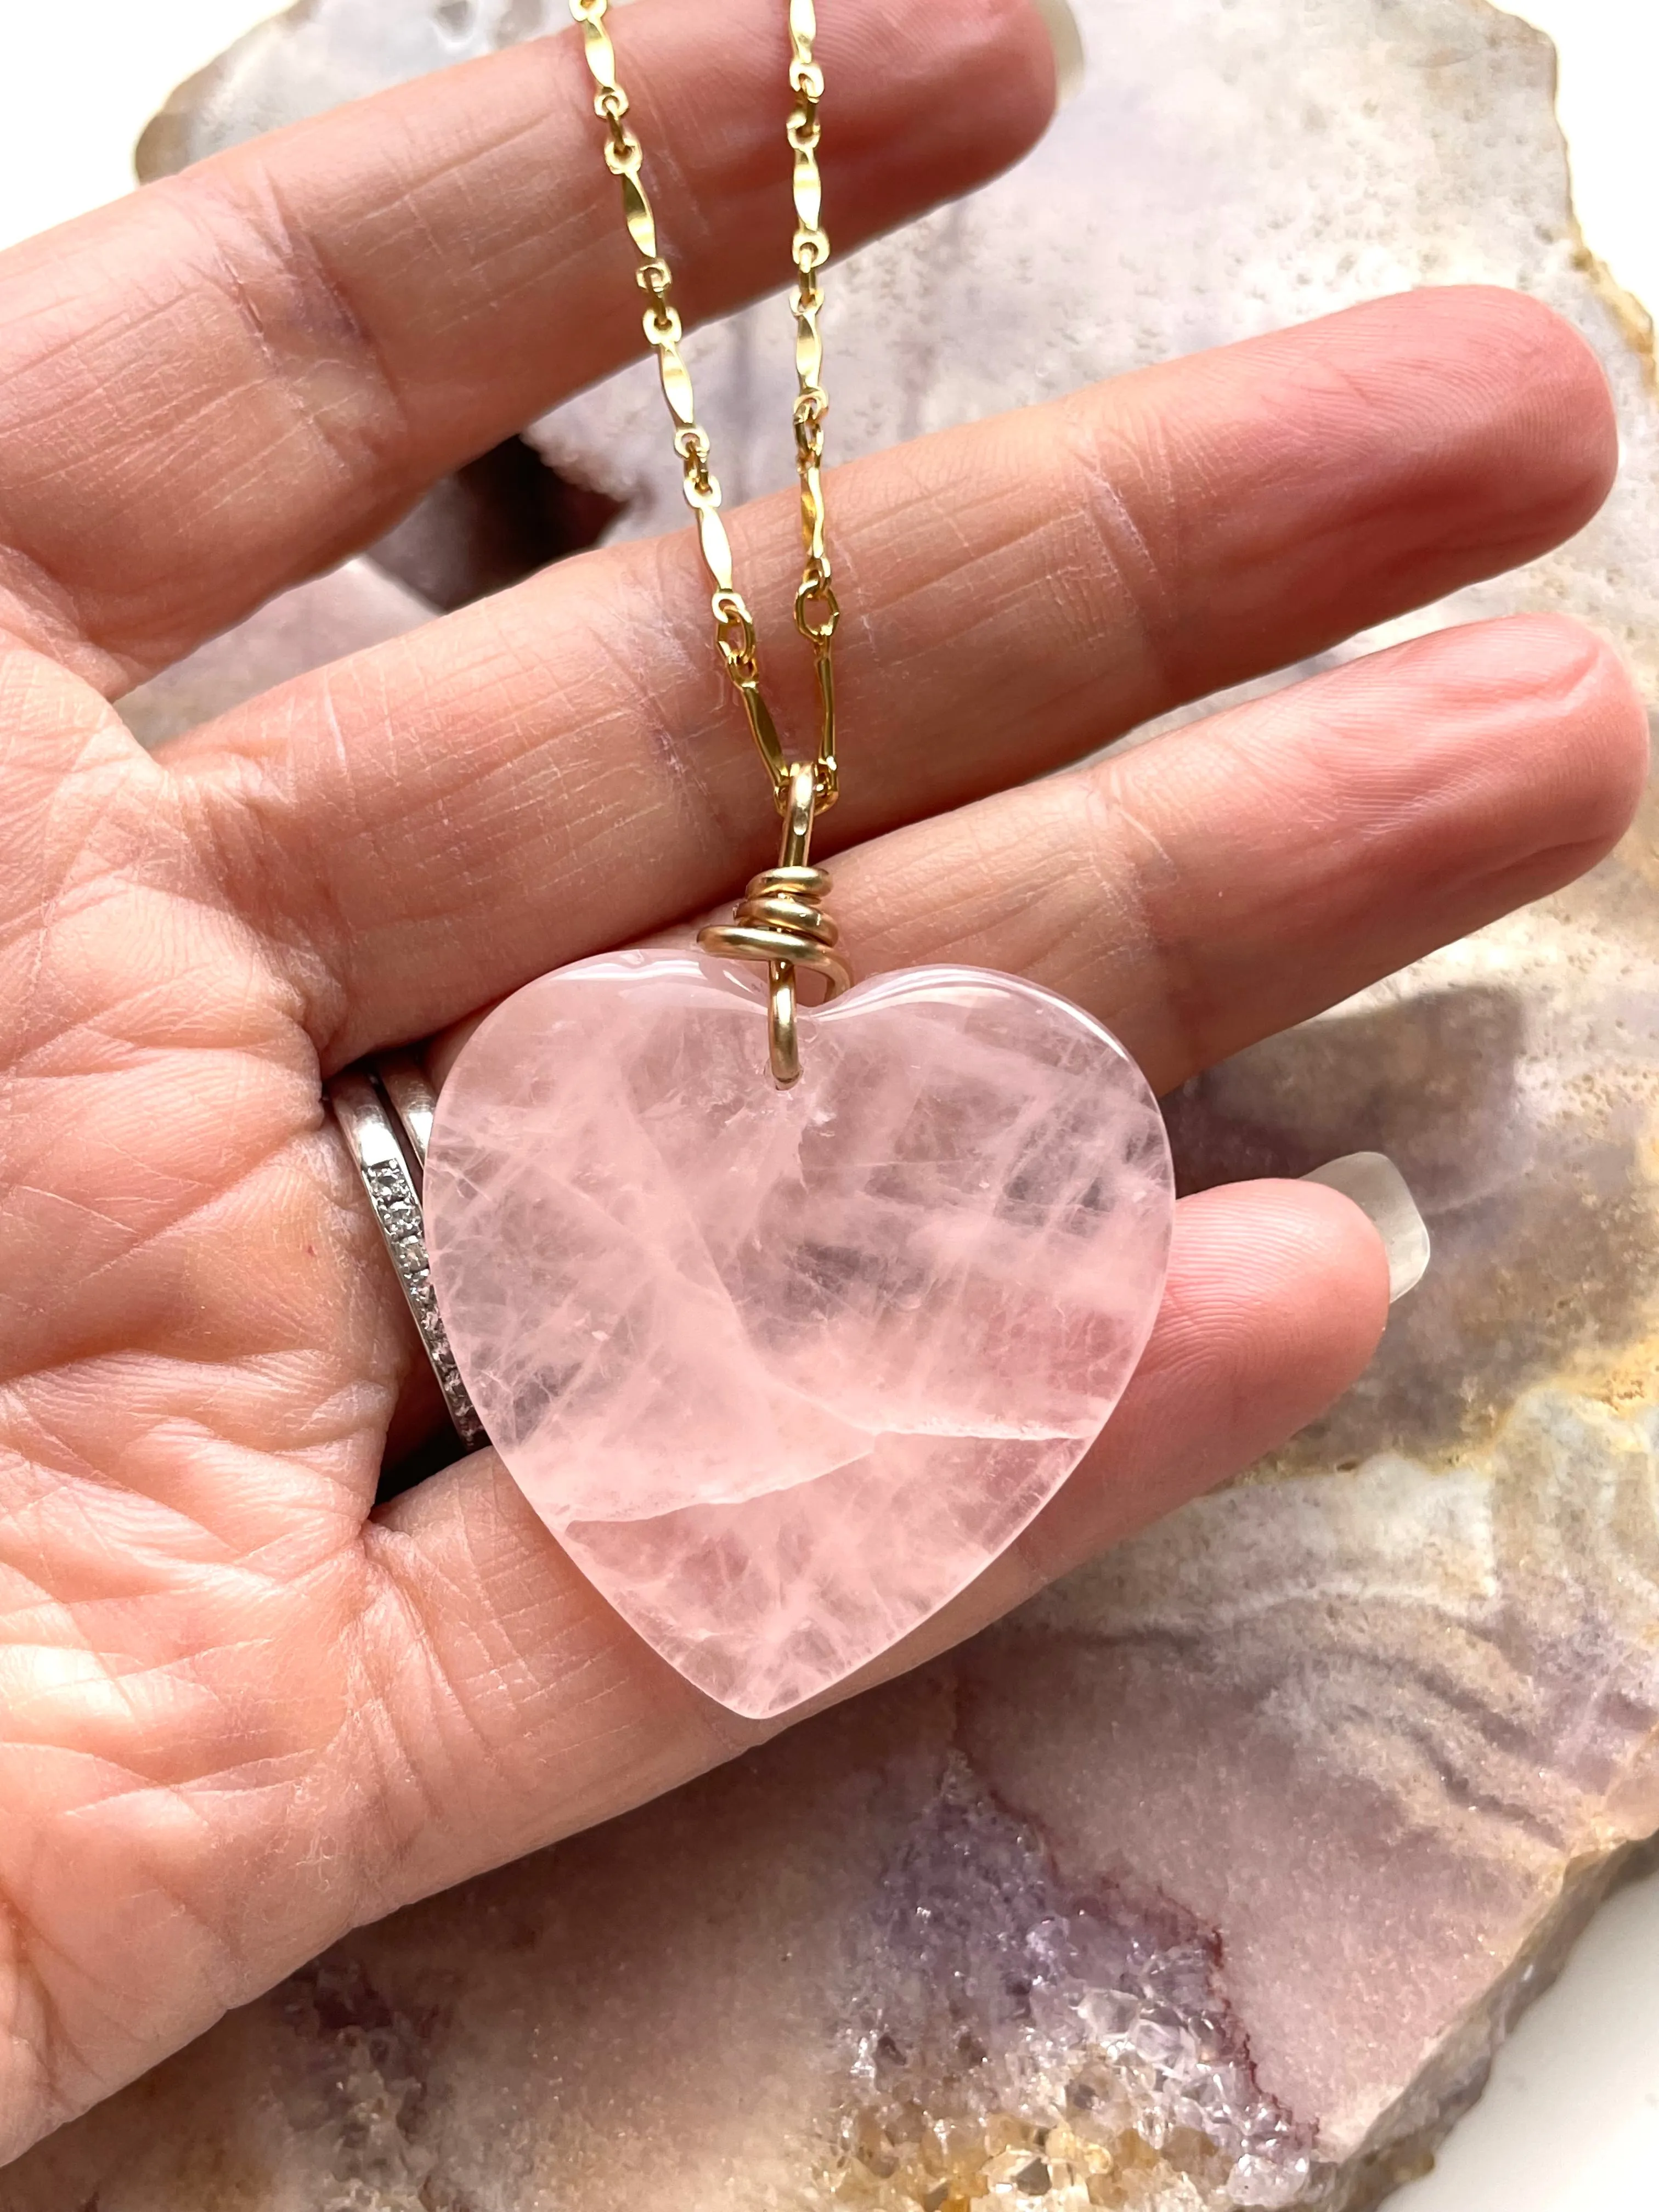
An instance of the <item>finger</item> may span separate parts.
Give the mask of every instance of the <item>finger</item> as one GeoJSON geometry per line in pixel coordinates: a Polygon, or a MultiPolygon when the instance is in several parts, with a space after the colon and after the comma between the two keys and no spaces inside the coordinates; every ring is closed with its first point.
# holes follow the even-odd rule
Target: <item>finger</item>
{"type": "Polygon", "coordinates": [[[833,908],[862,974],[941,958],[995,967],[1045,982],[1107,1020],[1159,1091],[1572,880],[1604,855],[1629,826],[1646,784],[1649,747],[1645,706],[1613,648],[1574,621],[1539,615],[1433,633],[1192,724],[1157,742],[876,840],[838,861],[833,908]]]}
{"type": "MultiPolygon", "coordinates": [[[[355,1752],[372,1765],[362,1847],[374,1884],[359,1911],[377,1913],[648,1798],[773,1731],[716,1708],[660,1660],[584,1582],[491,1455],[485,1453],[410,1492],[379,1515],[366,1535],[378,1598],[361,1625],[370,1722],[355,1752]]],[[[1139,1370],[1099,1443],[1012,1558],[998,1564],[948,1612],[859,1681],[900,1671],[1091,1554],[1274,1447],[1348,1385],[1370,1358],[1387,1311],[1387,1265],[1376,1231],[1345,1199],[1316,1186],[1261,1182],[1206,1194],[1181,1205],[1164,1306],[1139,1370]]]]}
{"type": "MultiPolygon", "coordinates": [[[[847,617],[838,655],[845,796],[823,827],[826,850],[1079,757],[1170,706],[1289,660],[1549,544],[1584,520],[1603,493],[1614,449],[1604,379],[1583,343],[1547,312],[1515,295],[1482,292],[1405,297],[1107,386],[842,470],[831,500],[847,617]]],[[[435,1029],[548,968],[708,906],[775,854],[773,818],[739,714],[710,650],[705,591],[690,541],[678,538],[592,555],[416,634],[300,680],[173,747],[166,757],[197,781],[233,901],[284,948],[320,1048],[331,1060],[435,1029]]],[[[787,604],[792,517],[775,503],[736,518],[743,562],[787,604]]],[[[777,653],[771,671],[793,727],[811,726],[802,654],[777,653]]]]}
{"type": "MultiPolygon", "coordinates": [[[[1528,617],[1435,634],[1189,726],[1147,745],[878,839],[837,860],[832,908],[860,975],[943,959],[1030,975],[1086,1007],[1120,1036],[1159,1091],[1571,879],[1607,852],[1629,822],[1644,787],[1648,760],[1645,708],[1613,652],[1576,623],[1528,617]]],[[[442,1421],[420,1368],[403,1429],[410,1439],[442,1421]]],[[[427,1054],[441,1083],[473,1024],[449,1030],[427,1054]]]]}
{"type": "MultiPolygon", "coordinates": [[[[837,861],[833,908],[860,974],[946,959],[1029,975],[1085,1006],[1118,1034],[1159,1091],[1577,876],[1615,842],[1642,796],[1649,757],[1645,713],[1631,678],[1613,651],[1576,623],[1540,616],[1437,633],[1192,725],[1159,741],[874,841],[837,861]]],[[[441,1081],[467,1031],[463,1024],[430,1054],[441,1081]]]]}
{"type": "MultiPolygon", "coordinates": [[[[517,428],[558,398],[643,349],[639,295],[614,180],[605,173],[579,34],[572,30],[445,73],[228,153],[0,258],[0,620],[35,641],[77,653],[82,672],[123,689],[293,582],[374,538],[432,478],[517,428]]],[[[938,0],[923,9],[842,0],[822,25],[827,226],[838,249],[981,179],[1024,150],[1046,124],[1054,98],[1053,52],[1031,0],[938,0]]],[[[646,0],[617,22],[616,41],[684,314],[702,318],[778,283],[788,267],[787,24],[768,0],[689,6],[646,0]]]]}

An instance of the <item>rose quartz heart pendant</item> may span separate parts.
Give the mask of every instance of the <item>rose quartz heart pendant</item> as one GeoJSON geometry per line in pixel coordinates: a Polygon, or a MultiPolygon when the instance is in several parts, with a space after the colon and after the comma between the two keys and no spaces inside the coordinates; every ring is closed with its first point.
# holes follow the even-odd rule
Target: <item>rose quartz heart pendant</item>
{"type": "Polygon", "coordinates": [[[1107,1031],[1058,996],[1003,975],[937,966],[881,975],[801,1019],[802,1079],[782,1091],[767,1076],[763,981],[678,951],[613,953],[545,975],[502,1004],[466,1045],[440,1095],[423,1199],[432,1277],[453,1351],[489,1436],[529,1502],[617,1611],[695,1684],[742,1715],[775,1716],[854,1673],[944,1606],[1013,1541],[1081,1459],[1114,1407],[1141,1355],[1161,1294],[1171,1227],[1174,1178],[1160,1114],[1141,1073],[1107,1031]]]}

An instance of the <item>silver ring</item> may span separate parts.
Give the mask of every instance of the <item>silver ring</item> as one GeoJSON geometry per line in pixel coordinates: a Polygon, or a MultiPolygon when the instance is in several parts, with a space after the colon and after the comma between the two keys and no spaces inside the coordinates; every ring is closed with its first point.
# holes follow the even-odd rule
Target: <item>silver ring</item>
{"type": "Polygon", "coordinates": [[[416,1060],[409,1054],[388,1054],[346,1069],[325,1084],[325,1092],[362,1182],[453,1425],[469,1452],[483,1448],[489,1440],[465,1385],[447,1336],[432,1283],[424,1235],[421,1185],[437,1094],[416,1060]]]}

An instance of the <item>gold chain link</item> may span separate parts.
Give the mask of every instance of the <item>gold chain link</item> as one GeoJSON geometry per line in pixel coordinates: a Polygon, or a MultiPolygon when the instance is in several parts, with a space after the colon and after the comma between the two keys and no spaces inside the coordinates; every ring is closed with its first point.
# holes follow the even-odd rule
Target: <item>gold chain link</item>
{"type": "MultiPolygon", "coordinates": [[[[604,159],[621,185],[626,228],[640,258],[636,279],[648,302],[643,319],[644,333],[655,355],[683,471],[683,494],[697,525],[702,561],[711,582],[715,642],[768,772],[780,813],[790,809],[794,773],[761,689],[755,623],[733,577],[732,550],[721,516],[720,484],[709,468],[710,441],[696,418],[692,382],[681,352],[683,325],[672,302],[672,271],[659,251],[654,215],[641,176],[642,149],[628,120],[630,105],[617,77],[615,52],[606,23],[611,0],[570,0],[571,15],[582,29],[587,64],[595,85],[594,111],[607,129],[604,159]]],[[[793,411],[805,562],[793,609],[796,626],[813,652],[820,726],[811,776],[817,811],[827,810],[838,796],[832,645],[839,615],[827,544],[822,471],[827,397],[822,385],[823,349],[819,323],[824,296],[819,276],[830,254],[821,222],[822,185],[818,158],[823,76],[814,58],[815,0],[789,0],[790,86],[795,100],[786,129],[793,159],[795,285],[792,293],[798,394],[793,411]]]]}

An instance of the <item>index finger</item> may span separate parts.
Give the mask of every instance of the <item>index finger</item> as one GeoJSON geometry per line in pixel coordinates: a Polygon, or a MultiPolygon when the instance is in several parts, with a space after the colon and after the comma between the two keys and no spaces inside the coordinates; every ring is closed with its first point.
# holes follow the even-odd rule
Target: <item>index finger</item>
{"type": "MultiPolygon", "coordinates": [[[[117,693],[236,621],[270,595],[374,539],[434,479],[643,347],[632,258],[601,153],[588,74],[574,30],[442,73],[233,150],[0,258],[0,623],[117,693]]],[[[925,9],[842,0],[824,20],[826,222],[839,248],[979,181],[1024,150],[1048,121],[1055,91],[1053,52],[1033,0],[931,0],[925,9]]],[[[617,41],[686,318],[723,311],[790,271],[786,12],[771,0],[644,1],[623,17],[617,41]]]]}

